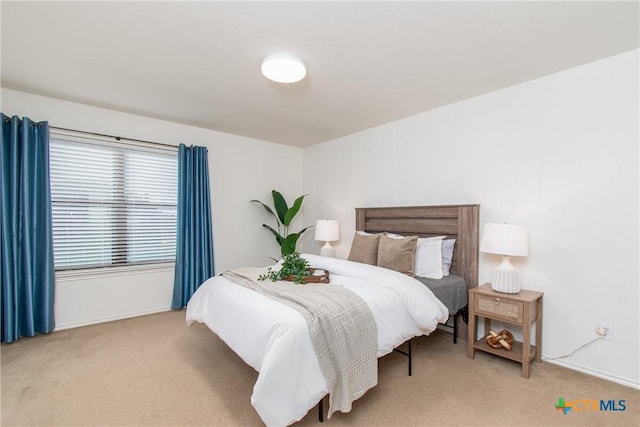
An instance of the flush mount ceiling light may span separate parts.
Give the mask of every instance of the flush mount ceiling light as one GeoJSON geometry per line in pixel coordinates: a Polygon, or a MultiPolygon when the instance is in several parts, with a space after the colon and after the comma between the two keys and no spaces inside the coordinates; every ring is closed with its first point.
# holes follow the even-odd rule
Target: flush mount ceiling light
{"type": "Polygon", "coordinates": [[[261,70],[264,76],[273,81],[283,83],[293,83],[302,80],[306,74],[306,67],[302,61],[294,57],[287,55],[273,55],[264,59],[261,66],[261,70]]]}

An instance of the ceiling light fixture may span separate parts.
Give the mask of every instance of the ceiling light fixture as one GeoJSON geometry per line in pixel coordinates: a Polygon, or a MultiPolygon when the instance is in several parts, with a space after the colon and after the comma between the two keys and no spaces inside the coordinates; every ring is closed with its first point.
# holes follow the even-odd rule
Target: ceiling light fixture
{"type": "Polygon", "coordinates": [[[293,83],[302,80],[306,74],[306,67],[302,61],[294,57],[287,55],[273,55],[264,59],[261,66],[261,70],[264,76],[273,81],[283,83],[293,83]]]}

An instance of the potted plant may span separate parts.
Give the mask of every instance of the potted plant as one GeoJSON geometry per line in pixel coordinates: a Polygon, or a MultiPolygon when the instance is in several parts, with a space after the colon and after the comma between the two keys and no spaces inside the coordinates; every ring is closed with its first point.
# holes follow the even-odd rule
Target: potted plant
{"type": "Polygon", "coordinates": [[[264,207],[266,211],[274,217],[277,225],[277,230],[266,224],[261,225],[272,233],[281,249],[281,254],[283,257],[295,252],[298,239],[305,231],[312,227],[307,227],[296,233],[289,232],[289,226],[301,208],[305,195],[301,196],[296,199],[291,207],[288,206],[286,200],[279,191],[272,190],[273,203],[275,210],[275,214],[273,209],[264,203],[258,200],[252,200],[249,202],[259,203],[264,207]]]}

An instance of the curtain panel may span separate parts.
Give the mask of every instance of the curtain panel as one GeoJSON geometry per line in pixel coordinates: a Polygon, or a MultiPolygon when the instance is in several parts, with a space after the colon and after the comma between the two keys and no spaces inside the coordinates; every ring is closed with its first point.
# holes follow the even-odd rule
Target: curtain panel
{"type": "Polygon", "coordinates": [[[177,217],[176,257],[174,288],[172,304],[172,309],[181,309],[186,305],[193,294],[203,282],[214,275],[213,247],[208,166],[208,155],[206,147],[199,147],[195,146],[187,147],[180,143],[178,154],[178,194],[177,217]]]}
{"type": "Polygon", "coordinates": [[[1,252],[1,328],[2,342],[12,342],[22,337],[51,332],[55,326],[54,315],[55,271],[54,267],[49,162],[49,131],[47,122],[35,123],[28,118],[10,117],[0,113],[2,124],[2,140],[1,163],[2,167],[0,248],[1,252]]]}

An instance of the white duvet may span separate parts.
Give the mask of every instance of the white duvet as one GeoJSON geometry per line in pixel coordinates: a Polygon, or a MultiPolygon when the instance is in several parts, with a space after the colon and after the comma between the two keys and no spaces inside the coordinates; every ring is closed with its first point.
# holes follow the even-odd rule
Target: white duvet
{"type": "MultiPolygon", "coordinates": [[[[250,401],[267,426],[284,426],[298,421],[329,392],[313,348],[306,322],[297,311],[249,289],[239,286],[220,276],[215,276],[201,285],[188,303],[186,321],[190,325],[196,322],[203,322],[247,363],[259,372],[250,401]]],[[[331,285],[346,287],[360,296],[369,306],[376,322],[378,337],[378,357],[384,356],[411,337],[431,334],[439,322],[448,320],[448,310],[427,287],[415,279],[391,270],[345,260],[304,254],[311,266],[330,271],[331,285]]]]}

